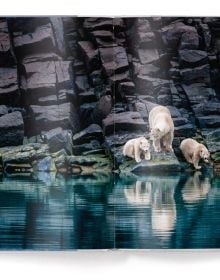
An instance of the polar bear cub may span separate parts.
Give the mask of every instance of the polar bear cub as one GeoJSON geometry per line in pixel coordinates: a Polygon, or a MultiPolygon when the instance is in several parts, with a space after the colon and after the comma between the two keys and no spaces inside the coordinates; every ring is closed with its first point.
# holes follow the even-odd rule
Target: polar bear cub
{"type": "Polygon", "coordinates": [[[150,148],[150,144],[148,140],[144,137],[139,137],[127,141],[123,148],[123,155],[126,156],[130,157],[135,159],[136,162],[141,162],[141,154],[145,154],[144,155],[145,160],[149,160],[151,159],[150,148]]]}
{"type": "Polygon", "coordinates": [[[186,160],[194,165],[195,169],[201,169],[201,166],[198,165],[201,158],[206,162],[209,162],[210,154],[208,150],[204,145],[199,143],[195,140],[190,138],[187,138],[182,141],[180,145],[180,148],[186,160]]]}
{"type": "Polygon", "coordinates": [[[174,124],[169,109],[164,106],[162,106],[158,105],[151,110],[149,116],[149,121],[151,138],[153,141],[154,150],[157,152],[161,152],[161,143],[165,148],[166,152],[171,152],[173,151],[172,144],[174,136],[174,124]]]}

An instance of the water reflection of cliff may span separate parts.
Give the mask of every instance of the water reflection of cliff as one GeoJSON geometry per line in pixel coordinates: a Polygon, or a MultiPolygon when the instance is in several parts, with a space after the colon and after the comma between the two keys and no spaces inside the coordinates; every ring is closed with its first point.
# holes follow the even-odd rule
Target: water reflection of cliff
{"type": "Polygon", "coordinates": [[[93,248],[186,248],[219,247],[220,226],[218,220],[220,209],[219,179],[204,175],[199,172],[190,175],[166,176],[152,176],[133,178],[118,178],[114,183],[114,177],[110,174],[96,174],[89,176],[67,178],[51,173],[40,173],[34,178],[2,178],[0,182],[0,248],[15,249],[63,249],[82,248],[86,249],[93,248]]]}

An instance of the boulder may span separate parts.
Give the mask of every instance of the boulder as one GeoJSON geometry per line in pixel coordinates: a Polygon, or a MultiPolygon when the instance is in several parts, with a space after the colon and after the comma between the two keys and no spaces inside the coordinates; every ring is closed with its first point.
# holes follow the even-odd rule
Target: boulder
{"type": "Polygon", "coordinates": [[[100,98],[100,99],[97,103],[91,114],[90,118],[90,122],[92,123],[96,123],[97,124],[102,125],[102,120],[108,116],[111,111],[113,106],[112,103],[112,97],[109,95],[105,95],[100,98]]]}
{"type": "Polygon", "coordinates": [[[189,101],[190,101],[191,105],[202,103],[209,100],[213,95],[213,92],[211,88],[206,87],[206,85],[202,83],[195,83],[190,85],[182,84],[183,89],[187,96],[189,101]]]}
{"type": "Polygon", "coordinates": [[[52,27],[50,23],[47,23],[49,24],[39,26],[32,32],[31,33],[27,33],[21,34],[20,32],[18,33],[13,32],[13,42],[15,49],[16,53],[20,58],[20,56],[24,56],[28,54],[33,54],[41,52],[44,53],[56,49],[56,45],[54,37],[54,35],[52,27]]]}
{"type": "Polygon", "coordinates": [[[82,145],[74,145],[73,148],[73,154],[76,155],[85,155],[85,156],[89,154],[105,154],[105,152],[103,148],[101,146],[99,141],[95,140],[91,140],[90,142],[81,144],[82,145]]]}
{"type": "Polygon", "coordinates": [[[81,51],[82,55],[85,60],[87,69],[90,71],[95,70],[100,68],[100,62],[98,50],[99,49],[95,49],[94,45],[89,41],[79,41],[78,43],[80,51],[81,51]]]}
{"type": "Polygon", "coordinates": [[[123,160],[119,167],[119,170],[122,175],[124,174],[135,173],[133,174],[144,175],[149,173],[168,174],[176,174],[176,173],[181,171],[181,165],[174,153],[159,153],[151,152],[152,157],[150,161],[142,160],[140,163],[136,163],[135,160],[129,159],[127,157],[123,157],[123,160]]]}
{"type": "Polygon", "coordinates": [[[36,94],[39,98],[39,96],[43,96],[47,95],[56,94],[57,91],[62,89],[71,90],[73,89],[73,83],[72,62],[70,61],[47,61],[43,62],[23,63],[24,69],[24,75],[26,78],[26,80],[24,88],[29,94],[33,95],[32,99],[36,98],[36,94]]]}
{"type": "Polygon", "coordinates": [[[18,80],[17,69],[15,68],[8,68],[4,67],[6,68],[0,68],[0,103],[5,105],[6,104],[11,104],[9,105],[15,104],[17,103],[20,96],[20,93],[18,84],[18,80]]]}
{"type": "Polygon", "coordinates": [[[0,116],[2,116],[8,113],[9,109],[8,107],[4,105],[0,105],[0,116]]]}
{"type": "Polygon", "coordinates": [[[140,48],[139,50],[138,48],[138,55],[141,63],[144,64],[152,63],[153,64],[158,63],[159,59],[159,54],[157,49],[140,48]]]}
{"type": "Polygon", "coordinates": [[[83,24],[84,28],[90,31],[99,30],[113,30],[113,27],[118,30],[122,29],[124,27],[124,23],[122,18],[111,18],[97,17],[99,18],[93,17],[87,17],[86,19],[85,17],[83,24]]]}
{"type": "Polygon", "coordinates": [[[158,78],[154,78],[146,75],[138,75],[136,78],[135,83],[137,88],[137,92],[142,95],[147,95],[145,94],[151,95],[155,92],[157,92],[161,87],[165,87],[170,88],[170,81],[168,80],[158,78]]]}
{"type": "Polygon", "coordinates": [[[121,73],[128,69],[128,60],[126,52],[124,48],[119,46],[118,47],[104,48],[99,48],[100,55],[102,64],[103,67],[107,76],[111,76],[115,73],[121,73]]]}
{"type": "Polygon", "coordinates": [[[32,163],[33,169],[35,171],[51,172],[55,172],[56,170],[56,168],[54,160],[51,156],[47,156],[47,157],[37,160],[32,163]]]}
{"type": "Polygon", "coordinates": [[[20,145],[23,143],[24,133],[24,124],[22,116],[23,115],[19,112],[16,111],[11,113],[4,115],[0,117],[0,147],[7,146],[13,146],[20,145]]]}
{"type": "Polygon", "coordinates": [[[88,174],[92,174],[95,172],[103,172],[110,173],[112,170],[112,165],[110,159],[103,155],[88,155],[86,156],[71,156],[67,157],[67,163],[69,167],[69,171],[74,174],[81,174],[79,175],[88,174]]]}
{"type": "Polygon", "coordinates": [[[49,18],[51,19],[50,20],[52,27],[55,40],[57,49],[60,54],[64,57],[66,56],[66,51],[65,53],[66,48],[65,43],[64,30],[63,19],[61,17],[57,16],[53,16],[49,18]]]}
{"type": "Polygon", "coordinates": [[[210,80],[210,69],[209,64],[206,64],[198,67],[190,68],[181,69],[180,72],[180,74],[184,83],[189,84],[193,81],[203,81],[205,78],[208,83],[210,80]]]}
{"type": "Polygon", "coordinates": [[[190,67],[194,67],[201,66],[208,63],[208,57],[207,52],[199,50],[180,50],[179,53],[179,58],[180,66],[183,68],[190,67]]]}
{"type": "Polygon", "coordinates": [[[15,60],[13,54],[10,38],[7,21],[5,21],[7,20],[2,18],[1,20],[0,18],[0,40],[1,44],[0,45],[0,67],[4,66],[5,67],[11,66],[11,65],[15,64],[15,60]]]}
{"type": "Polygon", "coordinates": [[[72,145],[73,147],[72,139],[72,135],[71,131],[65,130],[64,130],[60,127],[53,129],[45,133],[43,133],[43,136],[44,142],[48,144],[50,152],[53,153],[63,149],[70,155],[72,154],[72,145]]]}
{"type": "Polygon", "coordinates": [[[197,49],[198,47],[199,40],[199,36],[195,27],[188,25],[185,24],[181,22],[176,22],[162,28],[162,38],[164,43],[170,47],[175,48],[176,48],[180,41],[181,39],[181,43],[184,48],[189,47],[191,48],[189,49],[197,49]],[[184,34],[187,33],[188,35],[183,36],[183,39],[182,36],[184,34]]]}
{"type": "Polygon", "coordinates": [[[31,143],[33,144],[19,145],[21,146],[0,148],[0,156],[4,167],[8,164],[16,163],[25,164],[30,164],[34,161],[40,159],[41,159],[49,155],[49,149],[48,145],[44,144],[36,143],[31,143]]]}
{"type": "Polygon", "coordinates": [[[74,135],[73,136],[73,144],[76,145],[83,144],[95,139],[103,141],[103,133],[102,129],[99,125],[95,124],[91,124],[91,125],[84,129],[74,135]]]}
{"type": "Polygon", "coordinates": [[[79,129],[79,120],[78,115],[75,108],[74,108],[73,104],[69,103],[62,103],[64,104],[57,105],[45,106],[31,105],[30,108],[31,108],[34,121],[34,129],[37,134],[41,132],[43,130],[47,131],[54,128],[58,127],[62,127],[64,129],[71,129],[75,134],[79,129]]]}
{"type": "Polygon", "coordinates": [[[140,130],[144,132],[146,131],[147,127],[147,123],[146,123],[138,112],[122,112],[124,113],[112,114],[108,115],[103,121],[103,125],[105,134],[107,135],[113,133],[118,130],[122,130],[131,131],[140,130]]]}
{"type": "Polygon", "coordinates": [[[210,115],[206,116],[198,117],[197,118],[199,122],[200,128],[219,128],[220,126],[220,115],[210,115]]]}
{"type": "Polygon", "coordinates": [[[193,31],[194,32],[186,32],[182,34],[180,41],[179,49],[188,49],[186,50],[198,49],[199,45],[199,38],[198,33],[193,31]]]}

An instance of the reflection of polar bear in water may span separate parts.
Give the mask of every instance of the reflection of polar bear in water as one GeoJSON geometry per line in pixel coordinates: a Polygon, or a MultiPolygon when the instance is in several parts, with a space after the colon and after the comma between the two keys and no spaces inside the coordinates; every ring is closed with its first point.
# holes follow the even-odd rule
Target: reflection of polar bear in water
{"type": "Polygon", "coordinates": [[[149,118],[149,123],[151,131],[151,137],[153,141],[154,150],[157,152],[161,152],[161,144],[162,144],[167,152],[171,152],[173,151],[172,146],[172,144],[174,136],[174,124],[169,109],[164,106],[156,106],[150,111],[149,118]]]}
{"type": "Polygon", "coordinates": [[[188,139],[184,139],[181,143],[180,148],[185,158],[188,162],[193,164],[196,169],[201,169],[201,166],[198,165],[201,158],[204,159],[205,162],[209,162],[209,159],[210,155],[207,149],[204,145],[199,143],[195,140],[190,138],[186,138],[188,139]]]}
{"type": "Polygon", "coordinates": [[[151,182],[145,182],[139,181],[137,180],[135,185],[133,188],[129,187],[130,188],[125,188],[124,191],[125,197],[126,197],[128,202],[132,204],[143,205],[150,205],[151,201],[151,191],[152,185],[151,187],[151,182]]]}
{"type": "Polygon", "coordinates": [[[154,195],[153,194],[152,213],[152,230],[157,234],[161,235],[162,233],[167,235],[168,233],[168,236],[173,229],[174,229],[176,218],[176,206],[174,198],[174,187],[170,187],[166,188],[161,187],[156,189],[154,195]]]}
{"type": "Polygon", "coordinates": [[[124,189],[124,193],[126,198],[129,203],[138,205],[137,207],[151,206],[151,219],[152,229],[155,234],[169,236],[169,234],[173,229],[175,225],[176,217],[176,206],[174,198],[174,193],[175,187],[178,182],[178,179],[174,179],[160,178],[155,177],[145,182],[137,181],[133,188],[131,186],[124,189]]]}
{"type": "Polygon", "coordinates": [[[141,162],[141,154],[144,154],[145,158],[145,160],[150,160],[151,157],[149,149],[150,149],[150,144],[148,140],[144,137],[139,137],[127,141],[123,148],[123,155],[126,156],[133,158],[134,158],[136,162],[141,162]]]}
{"type": "Polygon", "coordinates": [[[200,179],[201,173],[202,172],[195,172],[193,176],[190,176],[186,182],[184,187],[182,190],[182,196],[184,201],[188,203],[192,203],[206,198],[211,187],[210,179],[207,177],[200,179]]]}

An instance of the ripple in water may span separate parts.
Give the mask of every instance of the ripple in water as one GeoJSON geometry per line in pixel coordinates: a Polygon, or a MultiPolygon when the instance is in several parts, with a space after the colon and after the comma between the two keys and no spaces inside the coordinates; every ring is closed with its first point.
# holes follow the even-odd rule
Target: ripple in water
{"type": "Polygon", "coordinates": [[[162,176],[128,177],[116,178],[109,174],[95,174],[91,176],[86,176],[66,178],[52,173],[37,173],[34,178],[1,178],[0,185],[0,249],[5,250],[23,249],[32,250],[96,249],[113,248],[145,249],[150,248],[220,248],[220,178],[198,172],[190,174],[181,174],[177,176],[162,176]]]}

